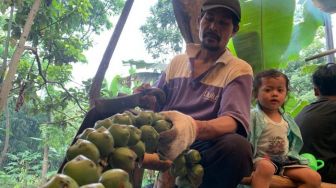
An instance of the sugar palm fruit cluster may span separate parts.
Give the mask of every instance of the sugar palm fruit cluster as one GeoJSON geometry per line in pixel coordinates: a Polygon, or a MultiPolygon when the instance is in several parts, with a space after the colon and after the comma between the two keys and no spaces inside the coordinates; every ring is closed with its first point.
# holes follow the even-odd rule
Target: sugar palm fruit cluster
{"type": "Polygon", "coordinates": [[[202,182],[203,174],[204,174],[204,170],[201,164],[199,164],[201,158],[200,154],[197,150],[193,149],[188,149],[183,152],[173,161],[172,165],[169,170],[171,175],[175,177],[175,184],[180,188],[195,188],[199,187],[202,182]]]}
{"type": "Polygon", "coordinates": [[[151,111],[138,111],[137,115],[126,111],[124,113],[116,114],[108,118],[97,121],[93,127],[85,129],[82,133],[77,136],[77,141],[69,147],[66,153],[66,157],[67,161],[62,170],[62,174],[57,174],[46,183],[42,188],[54,188],[65,187],[69,188],[76,187],[98,188],[102,187],[111,188],[131,188],[132,186],[129,180],[129,174],[135,167],[137,162],[141,161],[146,153],[154,153],[157,149],[159,137],[159,133],[163,131],[168,130],[172,127],[172,123],[168,121],[165,117],[158,113],[151,111]]]}

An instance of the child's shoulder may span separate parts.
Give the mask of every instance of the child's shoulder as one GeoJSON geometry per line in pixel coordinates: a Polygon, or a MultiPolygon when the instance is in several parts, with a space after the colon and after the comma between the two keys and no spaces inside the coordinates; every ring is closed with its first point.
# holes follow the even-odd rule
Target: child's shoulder
{"type": "Polygon", "coordinates": [[[288,121],[295,122],[293,116],[287,112],[283,111],[282,113],[281,111],[281,115],[284,120],[288,121]]]}

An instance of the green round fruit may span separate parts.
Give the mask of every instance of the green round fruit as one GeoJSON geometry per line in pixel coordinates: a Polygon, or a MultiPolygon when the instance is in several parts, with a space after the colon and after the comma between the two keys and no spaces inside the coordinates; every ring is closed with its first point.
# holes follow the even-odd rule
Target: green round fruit
{"type": "Polygon", "coordinates": [[[114,146],[117,147],[122,147],[127,146],[130,136],[130,132],[128,126],[126,125],[114,124],[108,129],[110,133],[111,133],[114,140],[114,146]]]}
{"type": "Polygon", "coordinates": [[[99,120],[95,123],[94,128],[97,129],[100,127],[102,127],[102,126],[106,128],[107,130],[111,125],[112,127],[112,123],[111,119],[107,118],[106,118],[102,120],[99,120]]]}
{"type": "Polygon", "coordinates": [[[159,140],[159,134],[152,126],[148,125],[144,125],[140,127],[141,133],[141,139],[145,144],[146,148],[146,152],[149,153],[155,153],[157,149],[159,140]]]}
{"type": "Polygon", "coordinates": [[[154,113],[153,116],[153,120],[154,122],[160,120],[167,120],[167,119],[163,114],[159,113],[154,113]]]}
{"type": "Polygon", "coordinates": [[[188,150],[186,154],[185,155],[185,156],[187,163],[191,164],[195,164],[200,162],[201,161],[201,157],[200,153],[196,150],[195,149],[192,149],[188,150]]]}
{"type": "Polygon", "coordinates": [[[172,125],[173,124],[165,120],[158,120],[154,122],[153,126],[155,130],[159,133],[164,132],[162,131],[166,131],[170,129],[171,129],[172,125]]]}
{"type": "Polygon", "coordinates": [[[82,133],[77,136],[78,139],[86,139],[88,134],[89,134],[94,131],[96,130],[93,128],[86,128],[82,133]]]}
{"type": "Polygon", "coordinates": [[[128,144],[128,146],[132,146],[136,144],[140,141],[141,137],[141,130],[136,127],[132,125],[129,125],[128,128],[129,128],[130,136],[128,142],[127,146],[128,144]]]}
{"type": "Polygon", "coordinates": [[[183,176],[187,175],[188,172],[187,167],[186,165],[182,166],[178,166],[172,165],[169,170],[170,170],[170,174],[175,177],[182,176],[183,176]]]}
{"type": "Polygon", "coordinates": [[[109,165],[113,168],[119,168],[124,170],[128,172],[131,172],[135,167],[136,160],[137,156],[135,152],[127,147],[119,147],[114,150],[109,157],[108,160],[109,165]]]}
{"type": "Polygon", "coordinates": [[[47,182],[43,185],[42,184],[41,188],[77,188],[79,187],[76,181],[72,178],[71,177],[64,174],[56,174],[47,182]]]}
{"type": "Polygon", "coordinates": [[[184,153],[180,154],[177,158],[173,160],[173,165],[179,168],[180,167],[186,166],[187,162],[186,164],[186,159],[184,154],[182,154],[184,153]]]}
{"type": "Polygon", "coordinates": [[[128,147],[135,152],[137,156],[137,160],[141,160],[140,161],[143,159],[145,152],[145,145],[143,141],[142,143],[141,139],[138,143],[133,146],[128,147]]]}
{"type": "Polygon", "coordinates": [[[110,132],[104,127],[101,127],[96,130],[88,134],[87,139],[97,146],[98,149],[100,153],[101,157],[107,157],[114,149],[114,140],[110,132]]]}
{"type": "Polygon", "coordinates": [[[204,174],[204,170],[202,166],[200,164],[197,164],[193,165],[191,169],[188,172],[188,177],[192,184],[196,185],[197,187],[202,183],[202,179],[204,174]]]}
{"type": "Polygon", "coordinates": [[[81,186],[79,187],[81,188],[105,188],[103,184],[99,183],[91,183],[93,184],[89,184],[81,186]]]}
{"type": "Polygon", "coordinates": [[[135,118],[135,123],[137,127],[140,127],[144,125],[151,125],[153,122],[153,116],[154,112],[150,111],[141,111],[135,118]]]}
{"type": "Polygon", "coordinates": [[[99,178],[100,173],[99,175],[98,169],[95,163],[89,159],[82,155],[78,156],[72,160],[66,163],[63,168],[62,173],[67,175],[74,179],[77,182],[79,186],[97,182],[99,178]]]}
{"type": "Polygon", "coordinates": [[[130,124],[133,125],[135,124],[135,115],[129,111],[125,111],[124,114],[126,114],[130,119],[132,123],[130,124]]]}
{"type": "Polygon", "coordinates": [[[124,113],[122,114],[116,114],[109,118],[111,119],[113,123],[127,125],[131,125],[133,124],[132,119],[127,115],[129,114],[124,113]]]}
{"type": "Polygon", "coordinates": [[[78,139],[75,143],[68,148],[66,152],[66,157],[68,161],[72,160],[73,159],[77,156],[79,155],[83,155],[88,158],[92,160],[93,162],[98,163],[98,162],[100,158],[100,153],[96,145],[91,142],[87,140],[82,139],[78,139]]]}
{"type": "Polygon", "coordinates": [[[129,174],[125,171],[121,169],[112,169],[104,172],[99,179],[99,182],[103,184],[106,188],[132,188],[132,186],[130,182],[129,181],[129,174]]]}
{"type": "Polygon", "coordinates": [[[178,187],[179,188],[195,188],[188,178],[187,176],[178,176],[177,178],[176,176],[175,183],[178,187]]]}

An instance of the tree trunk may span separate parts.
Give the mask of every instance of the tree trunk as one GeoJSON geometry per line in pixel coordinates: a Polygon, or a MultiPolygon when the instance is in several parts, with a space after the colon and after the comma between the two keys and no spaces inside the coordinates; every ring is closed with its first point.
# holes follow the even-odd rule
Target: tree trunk
{"type": "MultiPolygon", "coordinates": [[[[44,135],[42,131],[43,139],[43,145],[44,143],[43,149],[44,147],[43,154],[42,168],[41,175],[41,182],[39,183],[44,184],[46,182],[47,178],[47,174],[49,165],[48,166],[49,162],[48,156],[49,154],[49,143],[50,141],[48,140],[49,136],[48,132],[45,132],[44,135]]],[[[52,114],[49,109],[48,113],[48,122],[52,122],[52,114]]]]}
{"type": "Polygon", "coordinates": [[[89,96],[90,107],[94,107],[94,100],[100,97],[100,92],[103,80],[105,76],[105,74],[108,68],[111,58],[113,54],[123,28],[128,17],[130,11],[132,7],[134,0],[127,0],[124,7],[120,17],[114,30],[104,54],[97,71],[94,78],[90,89],[89,96]]]}
{"type": "Polygon", "coordinates": [[[200,43],[200,41],[198,33],[198,19],[200,14],[201,8],[201,6],[204,1],[205,0],[172,0],[175,18],[176,20],[181,33],[186,43],[200,43]]]}
{"type": "Polygon", "coordinates": [[[48,157],[49,151],[49,147],[47,143],[45,143],[44,148],[43,160],[42,165],[41,181],[42,184],[46,182],[47,178],[47,174],[49,165],[48,164],[49,162],[48,157]]]}
{"type": "Polygon", "coordinates": [[[11,6],[10,12],[10,16],[8,22],[8,29],[6,38],[4,46],[3,63],[2,67],[0,71],[0,83],[2,83],[4,79],[5,73],[7,69],[7,61],[9,48],[9,44],[12,24],[13,22],[14,2],[11,6]]]}
{"type": "Polygon", "coordinates": [[[8,108],[8,105],[5,109],[6,113],[5,115],[6,121],[6,131],[5,136],[4,147],[1,153],[0,158],[0,167],[2,167],[2,165],[5,160],[6,156],[9,146],[10,129],[10,116],[8,108]]]}
{"type": "Polygon", "coordinates": [[[12,83],[15,77],[20,58],[24,50],[24,46],[29,34],[35,17],[39,9],[41,2],[41,0],[35,0],[35,1],[30,11],[27,19],[23,29],[23,33],[21,34],[18,46],[16,48],[9,65],[9,69],[4,81],[4,82],[1,88],[0,95],[0,115],[4,107],[7,102],[9,93],[12,87],[12,83]]]}

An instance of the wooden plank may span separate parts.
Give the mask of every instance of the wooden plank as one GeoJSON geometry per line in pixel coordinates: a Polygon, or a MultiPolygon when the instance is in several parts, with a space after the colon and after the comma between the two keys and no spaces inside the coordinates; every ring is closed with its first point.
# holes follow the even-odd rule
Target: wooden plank
{"type": "MultiPolygon", "coordinates": [[[[285,177],[274,175],[272,178],[272,180],[270,188],[296,188],[299,186],[293,182],[289,179],[285,177]]],[[[336,188],[336,184],[332,184],[323,182],[322,181],[321,188],[336,188]]],[[[241,182],[241,184],[246,185],[250,185],[251,183],[252,178],[250,177],[245,177],[241,182]]]]}
{"type": "MultiPolygon", "coordinates": [[[[171,166],[172,162],[168,160],[163,161],[159,159],[159,157],[156,153],[152,154],[150,154],[146,153],[142,162],[141,163],[141,168],[162,171],[166,171],[171,166]]],[[[272,176],[272,180],[270,188],[297,188],[298,184],[295,183],[288,178],[276,175],[272,176]]],[[[336,188],[336,184],[334,184],[322,182],[321,187],[322,188],[336,188]]],[[[241,182],[241,184],[246,185],[250,185],[251,183],[252,178],[250,177],[245,177],[241,182]]]]}

